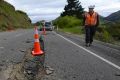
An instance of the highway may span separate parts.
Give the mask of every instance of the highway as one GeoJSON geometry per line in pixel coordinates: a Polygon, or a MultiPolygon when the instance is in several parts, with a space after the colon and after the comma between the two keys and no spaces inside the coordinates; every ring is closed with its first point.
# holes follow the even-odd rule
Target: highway
{"type": "MultiPolygon", "coordinates": [[[[95,41],[91,47],[86,47],[83,39],[77,36],[71,34],[67,34],[59,32],[50,32],[45,36],[46,58],[45,64],[52,67],[54,70],[55,68],[55,72],[54,76],[58,78],[56,80],[93,80],[120,80],[120,66],[119,68],[120,54],[119,48],[116,48],[116,49],[112,47],[104,45],[102,43],[95,41]]],[[[49,79],[47,80],[51,80],[53,79],[49,79]]],[[[53,76],[52,78],[54,79],[53,76]]]]}
{"type": "MultiPolygon", "coordinates": [[[[106,43],[98,42],[100,41],[95,41],[91,47],[86,47],[84,43],[84,39],[76,35],[68,34],[60,32],[50,31],[51,32],[48,31],[44,38],[43,38],[45,46],[45,62],[44,64],[45,66],[49,66],[54,69],[54,70],[53,74],[49,75],[48,75],[46,79],[45,78],[42,80],[120,80],[120,48],[113,45],[107,45],[106,43]]],[[[20,30],[9,32],[0,32],[0,80],[7,80],[7,73],[4,73],[4,69],[5,70],[11,66],[11,65],[20,63],[23,59],[25,54],[25,51],[33,47],[34,37],[33,39],[34,31],[35,30],[29,29],[25,30],[20,30]]]]}

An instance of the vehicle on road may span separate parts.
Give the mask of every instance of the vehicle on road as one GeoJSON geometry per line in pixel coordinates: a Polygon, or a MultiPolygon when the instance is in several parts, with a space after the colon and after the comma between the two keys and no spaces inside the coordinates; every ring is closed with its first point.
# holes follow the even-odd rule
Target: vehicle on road
{"type": "Polygon", "coordinates": [[[45,22],[45,25],[44,26],[40,28],[40,32],[41,31],[45,28],[46,31],[52,31],[53,29],[52,22],[45,22]]]}

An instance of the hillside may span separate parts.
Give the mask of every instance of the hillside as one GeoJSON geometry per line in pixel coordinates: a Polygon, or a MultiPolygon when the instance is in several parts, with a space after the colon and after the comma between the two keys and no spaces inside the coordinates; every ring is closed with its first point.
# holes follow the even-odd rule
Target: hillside
{"type": "Polygon", "coordinates": [[[111,14],[112,15],[107,16],[106,18],[105,16],[105,20],[116,22],[120,21],[120,10],[116,12],[111,14]]]}
{"type": "Polygon", "coordinates": [[[99,41],[101,39],[106,39],[106,41],[109,41],[111,38],[112,42],[111,40],[112,43],[114,39],[115,43],[117,41],[119,44],[120,40],[120,10],[118,11],[113,13],[106,17],[104,17],[100,16],[100,24],[101,22],[100,26],[102,26],[98,28],[100,29],[98,29],[100,33],[97,34],[97,36],[104,36],[102,37],[103,38],[99,37],[99,41]],[[100,34],[103,33],[102,35],[100,34]]]}
{"type": "Polygon", "coordinates": [[[12,6],[12,5],[8,3],[3,0],[0,0],[0,30],[14,29],[17,28],[27,28],[31,26],[31,21],[27,14],[24,12],[19,10],[15,10],[14,6],[12,6]]]}

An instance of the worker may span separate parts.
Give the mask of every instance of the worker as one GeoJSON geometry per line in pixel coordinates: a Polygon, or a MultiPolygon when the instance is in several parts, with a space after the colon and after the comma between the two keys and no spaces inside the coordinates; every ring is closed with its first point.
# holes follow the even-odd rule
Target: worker
{"type": "Polygon", "coordinates": [[[94,7],[96,6],[92,5],[87,8],[89,8],[89,12],[86,12],[84,13],[83,24],[85,28],[85,42],[87,47],[91,46],[92,42],[93,42],[93,38],[95,34],[96,30],[96,28],[99,24],[99,16],[97,12],[94,12],[94,7]]]}

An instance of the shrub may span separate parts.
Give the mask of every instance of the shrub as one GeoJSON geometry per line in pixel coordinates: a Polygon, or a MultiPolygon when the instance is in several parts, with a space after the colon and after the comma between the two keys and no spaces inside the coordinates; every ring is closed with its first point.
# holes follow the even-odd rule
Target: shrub
{"type": "Polygon", "coordinates": [[[111,35],[110,34],[106,29],[107,28],[101,27],[99,27],[96,33],[95,38],[102,41],[107,42],[112,42],[113,40],[111,35]]]}
{"type": "Polygon", "coordinates": [[[64,16],[66,17],[61,17],[57,19],[54,23],[56,26],[59,26],[59,28],[70,28],[78,26],[82,25],[81,24],[81,20],[76,18],[77,17],[68,16],[64,16]]]}

